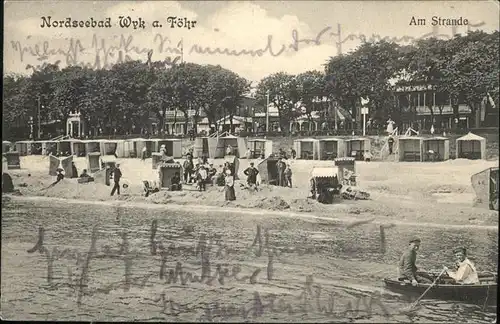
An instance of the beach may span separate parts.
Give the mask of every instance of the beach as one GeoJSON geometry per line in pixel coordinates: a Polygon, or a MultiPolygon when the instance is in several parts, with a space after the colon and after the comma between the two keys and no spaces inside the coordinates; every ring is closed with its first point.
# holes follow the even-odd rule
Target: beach
{"type": "MultiPolygon", "coordinates": [[[[259,160],[240,159],[238,175],[240,180],[236,181],[236,201],[225,202],[222,187],[207,186],[207,192],[198,192],[194,186],[185,185],[182,192],[160,191],[145,198],[142,180],[158,181],[158,171],[153,169],[151,159],[118,159],[123,175],[122,184],[127,184],[129,188],[123,188],[120,196],[110,196],[111,187],[99,181],[81,184],[75,179],[66,178],[52,188],[46,189],[56,178],[48,175],[49,165],[49,158],[44,156],[23,156],[21,160],[21,169],[6,171],[12,176],[15,188],[24,196],[37,196],[74,199],[85,201],[121,201],[157,204],[182,205],[191,205],[195,208],[206,206],[225,207],[258,210],[270,210],[309,214],[326,218],[355,219],[361,221],[394,222],[409,222],[466,225],[498,225],[497,212],[481,208],[474,207],[475,194],[471,186],[470,178],[474,174],[498,165],[498,160],[491,161],[458,159],[431,163],[389,162],[385,161],[363,162],[356,162],[358,189],[369,192],[370,200],[345,200],[332,205],[325,205],[309,198],[310,173],[313,166],[331,166],[334,162],[322,161],[289,160],[293,173],[293,188],[287,188],[262,184],[257,192],[246,189],[244,171],[252,160],[257,166],[259,160]]],[[[88,166],[86,158],[73,158],[79,173],[88,166]]],[[[210,160],[216,167],[224,163],[222,159],[210,160]]]]}

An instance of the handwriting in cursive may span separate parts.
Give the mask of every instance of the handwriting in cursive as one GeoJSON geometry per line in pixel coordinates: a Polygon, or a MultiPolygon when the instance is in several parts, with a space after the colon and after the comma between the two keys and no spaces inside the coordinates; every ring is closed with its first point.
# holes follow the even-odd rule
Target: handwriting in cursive
{"type": "MultiPolygon", "coordinates": [[[[25,45],[18,41],[11,41],[12,48],[19,54],[19,61],[23,62],[28,54],[40,61],[45,61],[53,57],[60,56],[65,58],[66,65],[76,65],[95,69],[108,68],[114,65],[132,60],[132,56],[150,53],[152,50],[161,55],[169,54],[163,62],[168,66],[176,65],[182,58],[184,43],[181,39],[175,46],[171,39],[160,34],[156,34],[153,39],[156,48],[143,48],[133,45],[134,39],[132,35],[127,36],[123,35],[117,36],[118,42],[110,46],[105,39],[100,39],[94,34],[92,38],[90,49],[94,51],[94,63],[79,61],[79,56],[87,50],[83,45],[81,39],[69,38],[67,48],[52,48],[47,40],[40,44],[30,45],[25,45]],[[116,62],[111,62],[112,57],[116,57],[116,62]]],[[[432,31],[416,37],[412,36],[406,36],[398,37],[390,36],[355,34],[351,33],[344,37],[342,36],[341,25],[337,23],[337,31],[333,33],[331,26],[321,29],[313,39],[299,38],[299,32],[294,29],[291,33],[292,43],[276,45],[273,35],[269,34],[264,47],[256,49],[231,49],[218,47],[214,48],[194,43],[190,48],[189,53],[208,55],[243,56],[261,57],[267,54],[273,57],[277,57],[290,50],[296,52],[306,46],[319,46],[331,39],[337,48],[337,54],[342,54],[342,45],[350,41],[372,42],[385,41],[400,43],[406,43],[420,39],[431,37],[448,39],[454,37],[457,33],[456,27],[452,28],[451,35],[441,34],[435,26],[432,31]]],[[[476,24],[468,24],[467,29],[484,26],[484,21],[476,24]]],[[[33,68],[38,69],[42,66],[31,66],[33,68]]],[[[26,41],[31,40],[31,36],[27,36],[26,41]]]]}
{"type": "Polygon", "coordinates": [[[255,291],[249,308],[244,305],[239,307],[222,305],[216,302],[206,307],[200,320],[210,322],[217,320],[226,320],[233,317],[240,317],[247,320],[250,317],[259,317],[263,316],[265,312],[270,313],[305,314],[323,314],[331,318],[343,319],[358,316],[362,313],[368,317],[372,316],[373,306],[377,305],[382,311],[382,316],[389,317],[390,313],[385,305],[383,304],[379,295],[375,293],[367,296],[362,296],[355,299],[354,302],[348,301],[344,308],[336,312],[334,292],[330,292],[327,297],[328,301],[326,307],[322,302],[323,287],[319,284],[314,284],[313,276],[309,274],[306,278],[305,283],[299,296],[295,296],[293,302],[288,302],[282,298],[277,298],[277,294],[270,294],[263,299],[259,292],[255,291]]]}

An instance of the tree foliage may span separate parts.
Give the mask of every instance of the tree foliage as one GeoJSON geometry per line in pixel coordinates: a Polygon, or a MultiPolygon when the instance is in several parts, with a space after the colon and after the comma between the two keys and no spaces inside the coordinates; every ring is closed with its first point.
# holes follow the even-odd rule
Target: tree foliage
{"type": "MultiPolygon", "coordinates": [[[[4,75],[3,137],[25,138],[32,132],[37,135],[37,119],[39,115],[43,121],[60,120],[63,126],[72,111],[79,111],[90,129],[99,129],[105,134],[138,132],[148,126],[151,116],[158,121],[160,130],[164,132],[168,111],[174,111],[184,115],[184,122],[192,121],[196,125],[204,115],[213,126],[223,117],[233,118],[243,98],[250,91],[250,83],[239,75],[220,66],[183,63],[170,67],[161,62],[153,62],[130,61],[117,64],[108,69],[94,69],[71,66],[61,69],[58,64],[45,64],[39,69],[33,69],[31,75],[4,75]]],[[[467,104],[473,112],[473,118],[486,97],[491,97],[494,105],[499,106],[499,32],[488,33],[476,31],[447,40],[422,39],[404,47],[387,41],[364,43],[350,53],[329,58],[323,71],[309,71],[296,75],[279,72],[264,77],[257,85],[255,97],[262,107],[266,107],[268,98],[271,105],[277,109],[280,128],[287,132],[289,123],[304,114],[311,120],[313,110],[327,110],[328,105],[318,104],[319,98],[328,97],[350,113],[355,128],[362,99],[368,99],[371,118],[383,122],[390,116],[397,121],[402,113],[396,99],[398,86],[428,85],[435,95],[439,111],[451,101],[454,112],[458,116],[458,102],[467,104]]],[[[434,103],[428,95],[425,104],[434,115],[434,103]]]]}

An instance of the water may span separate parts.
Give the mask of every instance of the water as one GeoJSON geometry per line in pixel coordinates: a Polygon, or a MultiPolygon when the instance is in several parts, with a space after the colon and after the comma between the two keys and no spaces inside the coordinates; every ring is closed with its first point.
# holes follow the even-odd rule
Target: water
{"type": "Polygon", "coordinates": [[[453,263],[452,249],[457,245],[467,246],[479,271],[495,271],[498,260],[498,231],[490,228],[449,228],[397,226],[385,229],[382,237],[379,225],[365,224],[347,228],[342,224],[319,225],[306,219],[283,217],[270,214],[216,212],[212,210],[194,210],[172,210],[165,208],[140,208],[66,203],[58,201],[14,201],[2,205],[2,316],[7,319],[28,320],[48,320],[123,321],[127,320],[176,321],[228,321],[251,322],[273,321],[310,322],[460,322],[489,323],[495,318],[496,309],[445,301],[422,300],[420,307],[410,314],[402,311],[412,302],[403,296],[383,290],[382,278],[395,276],[397,263],[411,236],[419,236],[423,242],[416,264],[426,269],[436,269],[453,263]],[[39,252],[27,253],[37,243],[39,226],[44,228],[44,244],[54,259],[49,272],[50,259],[39,252]],[[96,252],[85,267],[94,225],[97,229],[96,252]],[[208,258],[213,280],[189,280],[188,273],[199,278],[207,267],[208,258]],[[173,280],[177,261],[181,263],[185,284],[173,280]],[[152,221],[156,219],[156,255],[152,255],[152,221]],[[266,248],[266,228],[269,232],[268,246],[278,250],[271,259],[266,248]],[[208,237],[205,259],[202,266],[203,234],[208,237]],[[220,273],[228,269],[222,283],[216,275],[217,266],[220,273]],[[317,309],[327,308],[332,297],[334,301],[328,314],[317,309]],[[363,303],[370,298],[375,301],[371,310],[363,303]],[[166,249],[163,260],[159,248],[160,241],[166,249]],[[357,311],[347,313],[348,303],[357,311]],[[264,249],[259,253],[259,236],[264,249]],[[160,279],[162,261],[164,278],[160,279]],[[56,256],[65,249],[69,249],[61,256],[56,256]],[[167,282],[172,271],[171,283],[167,282]]]}

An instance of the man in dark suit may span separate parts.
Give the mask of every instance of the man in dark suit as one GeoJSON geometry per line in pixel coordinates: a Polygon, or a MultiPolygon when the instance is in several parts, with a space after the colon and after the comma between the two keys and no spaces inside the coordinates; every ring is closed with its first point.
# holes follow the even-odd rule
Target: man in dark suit
{"type": "Polygon", "coordinates": [[[113,188],[111,192],[111,196],[113,196],[115,192],[116,191],[119,196],[120,194],[120,186],[119,182],[122,176],[122,174],[120,168],[119,169],[120,165],[118,164],[116,164],[116,166],[114,170],[113,171],[113,176],[114,184],[113,188]]]}

